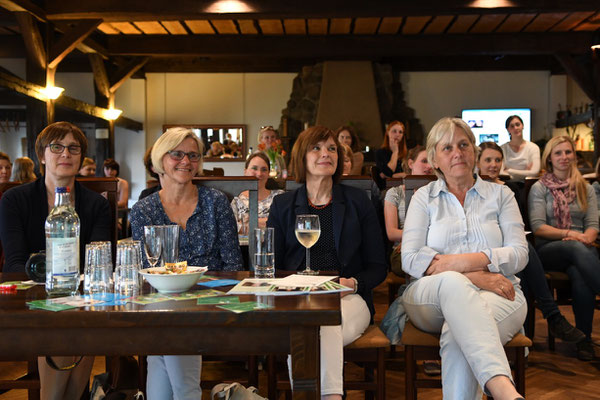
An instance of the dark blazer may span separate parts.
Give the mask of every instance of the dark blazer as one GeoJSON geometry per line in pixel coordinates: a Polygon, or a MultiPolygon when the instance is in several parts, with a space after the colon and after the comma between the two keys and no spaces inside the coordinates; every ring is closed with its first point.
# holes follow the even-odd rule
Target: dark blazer
{"type": "MultiPolygon", "coordinates": [[[[45,183],[43,177],[33,182],[15,187],[4,193],[0,202],[0,236],[4,248],[5,260],[3,272],[24,272],[24,266],[31,253],[45,250],[45,221],[49,213],[45,183]]],[[[99,194],[84,187],[79,183],[75,181],[75,208],[80,220],[80,268],[83,269],[85,244],[95,241],[101,241],[110,240],[110,211],[108,201],[99,194]]]]}
{"type": "MultiPolygon", "coordinates": [[[[374,208],[364,191],[341,184],[334,184],[333,189],[333,225],[335,244],[338,259],[343,270],[339,271],[341,277],[357,279],[358,285],[357,293],[364,299],[373,315],[374,311],[372,296],[372,290],[384,280],[387,272],[382,235],[374,208]]],[[[267,226],[275,228],[275,268],[286,270],[303,270],[305,266],[305,249],[296,238],[294,229],[296,214],[310,214],[305,184],[297,190],[281,194],[275,197],[271,206],[267,226]]]]}

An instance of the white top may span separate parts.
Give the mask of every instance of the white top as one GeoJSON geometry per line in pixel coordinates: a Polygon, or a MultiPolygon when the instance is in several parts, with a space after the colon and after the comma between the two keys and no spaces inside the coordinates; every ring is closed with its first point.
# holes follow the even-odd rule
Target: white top
{"type": "Polygon", "coordinates": [[[502,274],[516,284],[520,281],[514,275],[525,267],[528,261],[528,247],[525,237],[523,221],[513,193],[507,186],[484,181],[478,175],[474,186],[468,190],[463,207],[455,196],[449,192],[445,180],[439,179],[417,190],[412,197],[406,216],[402,244],[402,266],[404,271],[416,278],[422,277],[436,254],[458,254],[482,252],[492,261],[488,265],[488,271],[502,274]]]}
{"type": "Polygon", "coordinates": [[[523,180],[527,177],[534,177],[538,175],[540,170],[540,148],[534,143],[526,141],[524,147],[518,152],[514,152],[511,148],[508,142],[501,146],[504,157],[504,171],[510,175],[512,179],[523,180]]]}

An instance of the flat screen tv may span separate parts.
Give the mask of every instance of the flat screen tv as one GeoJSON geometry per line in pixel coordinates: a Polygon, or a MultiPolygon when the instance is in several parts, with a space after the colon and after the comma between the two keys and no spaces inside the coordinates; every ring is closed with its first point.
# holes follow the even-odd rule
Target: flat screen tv
{"type": "Polygon", "coordinates": [[[488,141],[496,142],[499,146],[510,140],[509,134],[505,127],[505,123],[507,118],[512,115],[516,115],[520,116],[524,123],[523,134],[523,138],[529,142],[531,139],[531,108],[503,108],[499,109],[462,109],[462,118],[471,128],[475,136],[477,144],[488,141]]]}

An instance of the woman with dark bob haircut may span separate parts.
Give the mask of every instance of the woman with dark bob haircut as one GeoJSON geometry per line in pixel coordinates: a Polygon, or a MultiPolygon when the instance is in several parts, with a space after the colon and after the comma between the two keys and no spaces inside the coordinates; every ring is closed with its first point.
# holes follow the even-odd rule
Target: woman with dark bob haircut
{"type": "MultiPolygon", "coordinates": [[[[74,179],[80,168],[87,149],[87,141],[82,131],[76,126],[67,122],[56,122],[46,127],[37,137],[35,148],[44,176],[31,183],[21,185],[9,190],[4,194],[0,203],[0,237],[4,246],[6,260],[3,272],[24,272],[24,266],[30,254],[45,249],[45,220],[54,205],[55,187],[70,187],[71,200],[80,219],[80,260],[83,260],[85,244],[95,241],[110,240],[110,213],[108,201],[100,195],[83,187],[74,179]]],[[[79,399],[90,376],[94,357],[84,357],[76,368],[65,371],[59,371],[49,367],[44,356],[38,360],[42,399],[79,399]]],[[[53,357],[53,362],[61,368],[71,364],[79,357],[53,357]]],[[[80,268],[85,264],[80,261],[80,268]]]]}
{"type": "Polygon", "coordinates": [[[302,132],[293,147],[290,162],[297,182],[304,183],[299,189],[275,196],[266,225],[275,229],[275,256],[276,268],[290,270],[302,270],[305,264],[305,250],[295,237],[295,221],[298,214],[314,214],[319,216],[321,231],[318,241],[311,248],[311,269],[336,272],[340,275],[340,284],[353,288],[353,292],[346,292],[341,299],[342,325],[321,327],[321,393],[324,398],[341,399],[343,392],[343,347],[360,337],[368,326],[374,312],[371,290],[385,279],[387,269],[384,257],[383,240],[375,211],[372,204],[364,191],[338,183],[343,169],[343,155],[335,133],[328,128],[316,126],[302,132]]]}

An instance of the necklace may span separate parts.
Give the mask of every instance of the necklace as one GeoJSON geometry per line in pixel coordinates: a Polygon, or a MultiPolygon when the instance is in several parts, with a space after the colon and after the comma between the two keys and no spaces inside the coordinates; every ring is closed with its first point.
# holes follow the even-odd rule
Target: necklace
{"type": "Polygon", "coordinates": [[[323,205],[315,205],[310,201],[312,200],[308,199],[309,206],[312,208],[319,210],[326,208],[327,206],[331,204],[332,200],[332,196],[327,203],[323,205]]]}

